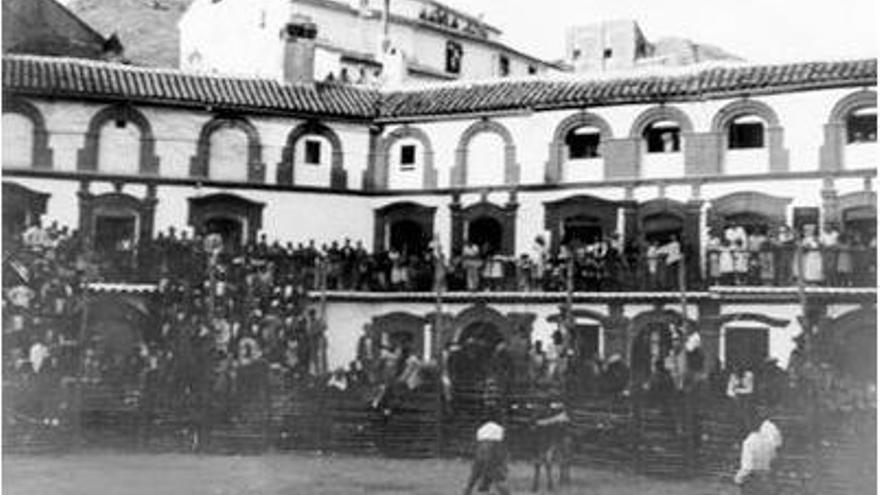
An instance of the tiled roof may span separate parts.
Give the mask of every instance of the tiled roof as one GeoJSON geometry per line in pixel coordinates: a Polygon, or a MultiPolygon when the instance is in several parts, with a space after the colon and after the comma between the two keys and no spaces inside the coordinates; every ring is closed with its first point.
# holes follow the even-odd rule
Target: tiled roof
{"type": "Polygon", "coordinates": [[[865,85],[876,85],[877,63],[875,59],[850,61],[799,63],[782,65],[713,67],[678,75],[646,75],[588,80],[571,77],[567,79],[527,79],[473,83],[457,83],[418,89],[406,89],[385,94],[381,108],[381,117],[395,118],[522,109],[574,108],[660,101],[682,101],[706,98],[776,93],[789,91],[865,85]]]}
{"type": "Polygon", "coordinates": [[[375,92],[338,84],[292,85],[269,79],[225,77],[185,72],[171,69],[159,69],[77,59],[14,55],[4,55],[2,69],[3,89],[20,93],[98,99],[123,99],[127,101],[207,106],[223,109],[298,113],[351,118],[370,118],[375,114],[374,105],[377,96],[375,92]]]}
{"type": "Polygon", "coordinates": [[[365,119],[378,118],[389,121],[463,113],[475,113],[524,109],[576,108],[662,101],[682,101],[841,87],[875,86],[877,82],[877,62],[873,59],[832,62],[815,62],[778,65],[713,67],[676,75],[647,75],[587,80],[534,78],[464,83],[438,83],[428,87],[383,92],[338,84],[292,85],[269,79],[227,77],[190,73],[169,69],[155,69],[84,60],[6,54],[3,58],[3,90],[17,93],[107,100],[120,99],[128,101],[174,105],[209,106],[220,109],[365,119]]]}

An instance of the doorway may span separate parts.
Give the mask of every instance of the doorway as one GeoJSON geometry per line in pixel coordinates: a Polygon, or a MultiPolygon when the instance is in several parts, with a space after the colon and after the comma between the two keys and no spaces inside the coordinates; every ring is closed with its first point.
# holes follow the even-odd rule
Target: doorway
{"type": "Polygon", "coordinates": [[[225,252],[231,253],[235,253],[239,251],[243,243],[243,226],[241,221],[237,219],[226,217],[211,217],[205,221],[205,232],[208,234],[219,234],[223,241],[223,248],[225,252]]]}
{"type": "Polygon", "coordinates": [[[102,254],[114,254],[120,252],[129,251],[133,250],[136,240],[136,216],[121,216],[101,215],[95,217],[94,243],[94,247],[97,253],[102,254]]]}
{"type": "Polygon", "coordinates": [[[563,227],[562,244],[572,246],[582,246],[594,243],[602,239],[602,227],[597,218],[591,216],[581,215],[577,215],[566,218],[563,223],[563,227]]]}
{"type": "Polygon", "coordinates": [[[421,225],[413,220],[406,219],[393,222],[390,227],[389,236],[389,246],[392,250],[409,255],[417,255],[426,251],[428,243],[424,232],[421,225]]]}
{"type": "Polygon", "coordinates": [[[500,253],[502,249],[502,241],[503,227],[499,221],[491,217],[484,216],[471,221],[468,225],[467,236],[468,242],[477,245],[483,255],[491,255],[500,253]]]}

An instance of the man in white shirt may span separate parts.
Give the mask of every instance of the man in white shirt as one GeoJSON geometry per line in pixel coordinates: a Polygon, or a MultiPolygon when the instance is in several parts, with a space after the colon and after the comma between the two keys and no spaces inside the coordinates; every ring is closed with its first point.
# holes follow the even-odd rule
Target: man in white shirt
{"type": "Polygon", "coordinates": [[[507,454],[504,441],[505,431],[501,425],[491,420],[482,424],[476,432],[476,448],[474,461],[470,475],[463,495],[470,495],[479,480],[480,484],[479,491],[488,491],[494,483],[498,493],[504,495],[511,493],[506,485],[507,469],[507,454]]]}
{"type": "Polygon", "coordinates": [[[743,442],[741,454],[740,467],[734,477],[734,482],[739,485],[743,495],[768,495],[776,492],[772,474],[773,463],[777,455],[777,449],[782,445],[782,436],[778,429],[768,418],[761,422],[756,421],[752,430],[743,442]]]}

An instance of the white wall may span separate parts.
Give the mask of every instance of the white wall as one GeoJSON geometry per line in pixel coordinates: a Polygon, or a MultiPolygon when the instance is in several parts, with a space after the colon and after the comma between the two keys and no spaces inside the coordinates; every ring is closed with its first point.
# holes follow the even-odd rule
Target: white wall
{"type": "Polygon", "coordinates": [[[3,142],[2,153],[2,163],[4,168],[29,168],[33,162],[33,125],[30,119],[18,113],[4,113],[2,117],[2,138],[3,142]]]}

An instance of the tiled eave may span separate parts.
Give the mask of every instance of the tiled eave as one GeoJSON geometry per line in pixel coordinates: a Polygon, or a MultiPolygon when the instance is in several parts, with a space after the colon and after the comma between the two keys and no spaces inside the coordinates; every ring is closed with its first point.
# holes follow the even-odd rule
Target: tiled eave
{"type": "Polygon", "coordinates": [[[875,59],[754,66],[732,66],[707,68],[671,75],[647,75],[597,79],[556,79],[536,77],[470,82],[434,83],[419,89],[409,88],[396,91],[380,91],[335,83],[287,84],[269,79],[231,77],[192,73],[168,69],[155,69],[77,59],[5,54],[3,58],[3,89],[6,93],[81,100],[114,101],[293,116],[385,122],[399,122],[514,112],[595,107],[627,104],[696,101],[714,98],[728,98],[836,88],[875,87],[877,82],[877,63],[875,59]]]}

